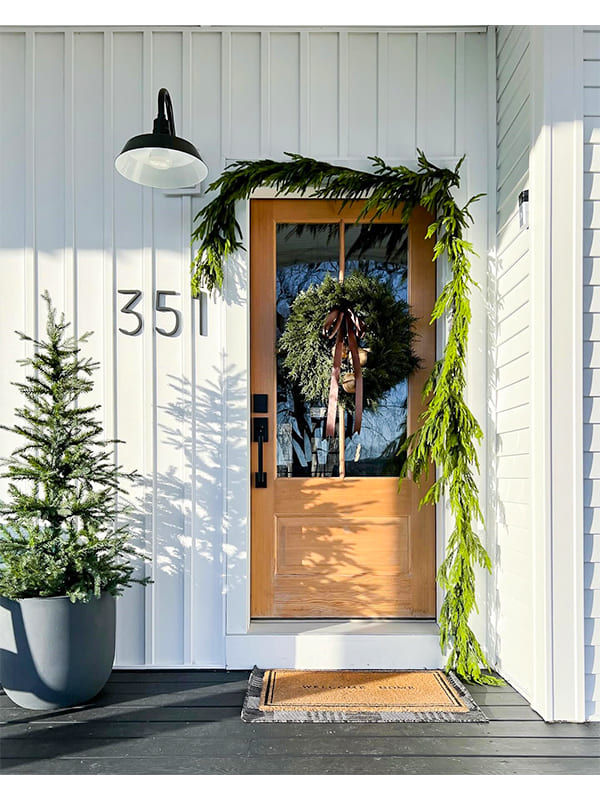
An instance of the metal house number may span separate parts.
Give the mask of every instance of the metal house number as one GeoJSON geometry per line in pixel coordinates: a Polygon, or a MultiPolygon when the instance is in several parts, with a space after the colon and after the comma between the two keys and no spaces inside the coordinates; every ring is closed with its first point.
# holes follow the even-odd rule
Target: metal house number
{"type": "MultiPolygon", "coordinates": [[[[154,306],[155,311],[164,314],[172,315],[170,327],[162,327],[155,325],[156,332],[166,337],[173,337],[178,335],[181,329],[182,317],[180,310],[166,304],[168,297],[180,295],[177,291],[167,290],[156,290],[154,306]]],[[[129,336],[137,336],[143,329],[143,317],[141,312],[135,308],[142,297],[142,291],[138,289],[119,289],[117,293],[132,296],[120,309],[121,313],[134,317],[130,322],[131,327],[127,328],[119,327],[120,332],[129,336]]],[[[202,315],[202,304],[200,304],[200,334],[204,335],[202,315]]]]}

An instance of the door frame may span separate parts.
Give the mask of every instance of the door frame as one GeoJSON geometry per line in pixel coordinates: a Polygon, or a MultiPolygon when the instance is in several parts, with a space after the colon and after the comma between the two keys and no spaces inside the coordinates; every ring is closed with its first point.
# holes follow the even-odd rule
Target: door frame
{"type": "MultiPolygon", "coordinates": [[[[442,601],[441,591],[437,593],[435,621],[418,620],[339,622],[307,621],[255,622],[250,619],[250,533],[251,437],[249,273],[250,199],[277,197],[275,189],[258,189],[248,200],[237,202],[236,215],[244,248],[230,257],[225,274],[222,296],[214,301],[220,304],[222,367],[225,378],[221,410],[223,429],[227,431],[223,447],[222,479],[223,485],[223,612],[225,619],[226,667],[243,669],[268,662],[270,666],[306,668],[408,668],[412,667],[441,668],[445,662],[439,646],[439,614],[442,601]]],[[[436,506],[436,570],[443,559],[447,531],[449,527],[448,512],[443,503],[436,506]]],[[[441,354],[445,340],[445,325],[437,324],[436,359],[441,354]]],[[[438,263],[437,294],[448,277],[447,266],[438,263]]],[[[311,199],[311,194],[292,194],[285,197],[311,199]]]]}
{"type": "MultiPolygon", "coordinates": [[[[382,476],[365,479],[327,478],[281,479],[276,474],[277,410],[277,381],[274,359],[276,316],[276,230],[279,223],[310,223],[351,224],[359,219],[364,203],[359,201],[343,206],[339,200],[286,198],[254,199],[250,202],[251,227],[250,258],[251,393],[268,393],[270,407],[266,419],[269,426],[264,468],[269,477],[263,490],[251,488],[251,619],[289,619],[320,618],[320,613],[299,613],[310,601],[310,590],[300,591],[295,600],[282,601],[288,591],[294,591],[298,581],[292,576],[278,577],[278,531],[303,516],[309,526],[319,525],[320,513],[307,513],[300,495],[310,491],[312,503],[330,505],[332,499],[337,510],[329,509],[328,516],[344,525],[368,524],[373,515],[387,517],[399,525],[401,519],[409,522],[405,542],[408,549],[411,566],[386,586],[385,594],[404,588],[403,600],[387,606],[385,610],[397,609],[397,613],[380,613],[381,618],[430,619],[435,615],[437,595],[435,553],[435,507],[418,508],[434,481],[431,473],[418,485],[406,480],[399,491],[397,478],[382,476]],[[346,517],[346,504],[350,498],[358,497],[359,506],[375,496],[380,498],[376,508],[366,513],[363,506],[354,510],[351,520],[346,517]]],[[[425,409],[421,394],[435,361],[435,327],[430,321],[435,301],[435,284],[434,240],[425,236],[434,218],[420,206],[411,215],[409,223],[402,222],[401,209],[380,215],[374,224],[402,224],[407,233],[407,255],[410,268],[407,277],[408,302],[415,316],[415,351],[422,360],[421,368],[408,380],[407,431],[414,432],[425,409]]],[[[351,597],[334,601],[323,618],[370,618],[369,613],[355,605],[354,591],[350,590],[351,597]]],[[[253,453],[253,473],[258,467],[256,446],[253,453]]],[[[318,578],[309,572],[304,579],[309,583],[318,578]]],[[[341,234],[338,246],[343,247],[341,234]]]]}

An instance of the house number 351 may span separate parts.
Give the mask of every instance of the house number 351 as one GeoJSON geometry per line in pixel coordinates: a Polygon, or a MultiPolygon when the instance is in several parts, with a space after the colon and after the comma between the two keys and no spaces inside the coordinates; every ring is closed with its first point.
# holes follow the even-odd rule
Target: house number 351
{"type": "MultiPolygon", "coordinates": [[[[167,301],[169,297],[179,295],[179,293],[171,290],[156,290],[154,308],[156,312],[166,315],[165,326],[168,319],[171,327],[162,327],[155,324],[155,330],[160,334],[167,337],[177,336],[181,329],[181,311],[168,305],[167,301]]],[[[134,336],[140,333],[143,327],[143,319],[142,314],[136,307],[142,297],[142,291],[137,289],[119,289],[117,293],[131,297],[120,309],[121,313],[128,315],[132,318],[128,328],[119,327],[119,331],[125,335],[134,336]]],[[[202,319],[200,325],[202,333],[202,319]]]]}

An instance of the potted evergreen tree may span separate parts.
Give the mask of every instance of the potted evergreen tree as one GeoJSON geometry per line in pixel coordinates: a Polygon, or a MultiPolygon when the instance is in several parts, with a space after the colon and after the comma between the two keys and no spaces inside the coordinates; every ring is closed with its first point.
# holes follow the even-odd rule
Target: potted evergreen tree
{"type": "Polygon", "coordinates": [[[42,295],[48,306],[46,337],[42,342],[20,333],[21,339],[34,343],[34,355],[19,362],[30,369],[23,382],[15,384],[27,402],[16,410],[17,423],[13,427],[1,426],[21,438],[11,457],[2,459],[5,469],[1,476],[8,479],[8,500],[0,504],[0,683],[9,697],[20,706],[34,709],[67,707],[87,702],[102,689],[112,671],[115,643],[115,597],[133,582],[145,584],[149,578],[133,578],[134,568],[129,557],[136,554],[126,527],[116,522],[126,509],[119,508],[118,494],[127,492],[123,483],[133,481],[136,473],[125,473],[113,463],[113,441],[102,440],[102,428],[96,418],[99,405],[86,405],[83,397],[93,389],[92,376],[99,363],[80,357],[80,344],[90,336],[68,337],[64,314],[59,319],[47,292],[42,295]]]}

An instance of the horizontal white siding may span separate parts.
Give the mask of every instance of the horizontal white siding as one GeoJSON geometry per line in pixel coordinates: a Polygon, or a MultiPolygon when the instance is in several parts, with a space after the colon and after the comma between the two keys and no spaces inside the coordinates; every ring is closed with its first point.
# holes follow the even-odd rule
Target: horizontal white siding
{"type": "Polygon", "coordinates": [[[496,509],[497,559],[497,639],[498,665],[501,673],[527,696],[531,697],[533,676],[532,560],[531,510],[531,326],[530,285],[530,231],[520,229],[518,215],[518,194],[528,185],[531,138],[531,114],[530,33],[528,28],[504,27],[497,30],[497,129],[496,180],[497,192],[495,282],[495,358],[496,438],[495,469],[497,477],[496,509]]]}
{"type": "Polygon", "coordinates": [[[584,430],[583,435],[584,459],[584,587],[586,670],[586,714],[588,718],[600,719],[600,153],[598,149],[600,141],[600,31],[585,31],[584,36],[584,222],[583,240],[584,268],[583,311],[584,315],[583,390],[584,394],[583,407],[584,430]]]}
{"type": "MultiPolygon", "coordinates": [[[[199,303],[188,298],[189,239],[193,218],[207,197],[168,197],[123,180],[114,170],[113,159],[129,137],[151,129],[160,86],[170,89],[178,133],[196,143],[214,181],[228,161],[240,158],[281,157],[288,151],[365,166],[368,154],[414,165],[418,146],[433,160],[468,156],[463,193],[485,191],[486,33],[464,30],[211,30],[70,30],[0,29],[0,262],[3,290],[0,300],[3,391],[0,396],[0,417],[8,422],[19,397],[8,382],[21,376],[14,360],[26,351],[13,334],[14,329],[37,333],[44,328],[40,292],[48,287],[57,306],[73,320],[75,331],[94,330],[88,352],[102,363],[92,400],[101,403],[106,436],[124,440],[115,453],[119,463],[143,476],[131,497],[138,509],[133,534],[152,559],[137,572],[153,576],[152,586],[131,588],[118,603],[118,665],[224,665],[225,570],[233,577],[227,591],[247,594],[247,548],[232,546],[222,523],[230,505],[247,491],[247,443],[242,420],[237,458],[243,467],[235,485],[225,486],[224,442],[235,435],[226,422],[245,414],[248,386],[246,368],[225,372],[225,303],[205,299],[204,335],[200,335],[199,303]],[[176,291],[164,301],[181,312],[182,326],[179,336],[164,337],[154,327],[171,327],[174,316],[153,310],[156,290],[176,291]],[[131,296],[118,293],[123,290],[140,290],[144,328],[138,336],[125,335],[136,321],[120,309],[131,296]]],[[[480,254],[485,252],[486,201],[478,203],[472,238],[480,254]]],[[[4,455],[13,448],[9,435],[0,431],[0,450],[4,455]]],[[[485,312],[476,311],[474,330],[485,329],[485,312]]]]}

